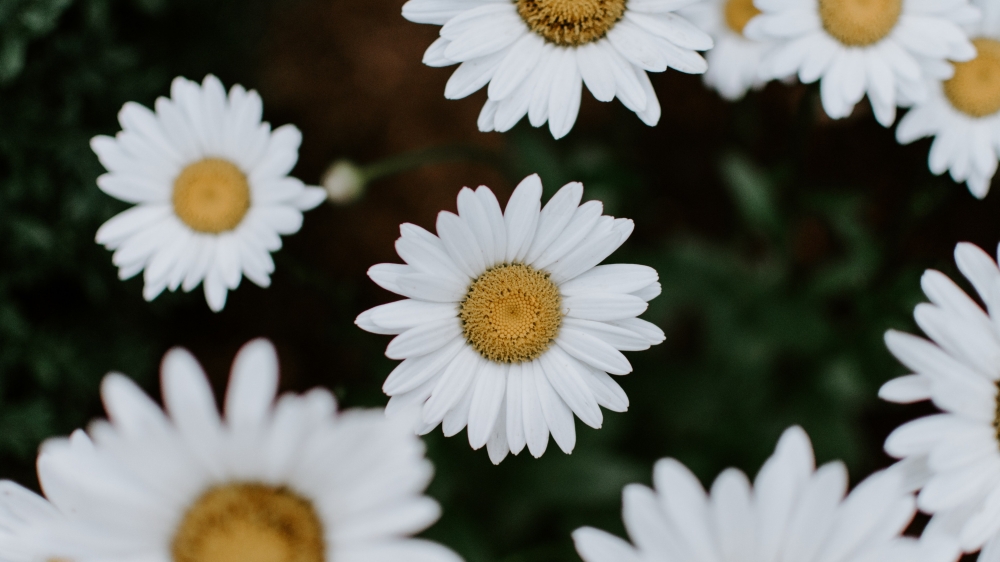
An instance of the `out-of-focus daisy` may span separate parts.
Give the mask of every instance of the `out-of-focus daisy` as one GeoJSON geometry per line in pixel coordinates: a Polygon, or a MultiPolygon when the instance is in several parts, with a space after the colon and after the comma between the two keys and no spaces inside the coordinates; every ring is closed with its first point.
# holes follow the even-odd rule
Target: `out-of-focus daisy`
{"type": "Polygon", "coordinates": [[[517,454],[526,446],[536,458],[546,450],[549,433],[567,454],[575,447],[574,414],[591,427],[600,428],[603,419],[600,406],[619,412],[627,410],[628,398],[608,373],[622,376],[632,370],[621,350],[643,350],[665,339],[657,326],[637,318],[661,289],[655,269],[633,264],[598,265],[630,237],[633,221],[602,215],[603,205],[596,200],[579,205],[584,187],[578,183],[567,184],[541,209],[542,181],[532,174],[515,189],[504,213],[490,188],[462,189],[458,197],[458,215],[441,211],[437,221],[437,236],[413,224],[403,224],[395,248],[406,264],[378,264],[368,274],[381,287],[409,298],[362,312],[356,323],[372,333],[399,334],[388,346],[386,356],[404,361],[387,378],[382,390],[392,397],[386,413],[415,404],[422,406],[422,434],[443,423],[444,434],[452,437],[468,425],[468,439],[475,450],[487,444],[492,462],[499,463],[509,451],[517,454]]]}
{"type": "Polygon", "coordinates": [[[11,481],[0,481],[0,559],[9,562],[60,562],[69,551],[66,545],[61,543],[58,531],[66,524],[66,519],[53,505],[33,492],[11,481]]]}
{"type": "Polygon", "coordinates": [[[929,77],[929,94],[926,100],[915,105],[901,120],[897,129],[897,138],[900,143],[906,144],[923,137],[935,136],[928,159],[931,172],[941,175],[947,170],[956,182],[965,182],[972,194],[981,199],[988,193],[1000,156],[1000,3],[993,1],[978,2],[985,17],[968,27],[977,51],[976,59],[955,63],[953,74],[942,80],[929,77]]]}
{"type": "Polygon", "coordinates": [[[271,131],[269,123],[261,122],[262,103],[258,94],[236,85],[227,96],[221,81],[209,75],[201,85],[179,77],[173,81],[170,98],[158,98],[154,112],[136,103],[126,103],[118,117],[123,130],[114,137],[96,136],[90,144],[108,172],[97,179],[98,187],[110,196],[137,205],[108,220],[97,232],[96,241],[114,251],[113,260],[123,280],[144,272],[144,298],[152,300],[166,289],[190,291],[202,282],[209,307],[218,312],[225,306],[227,291],[237,288],[243,276],[265,288],[275,267],[270,253],[281,248],[281,236],[298,232],[302,223],[302,211],[316,207],[327,197],[321,188],[308,187],[288,174],[297,162],[301,133],[290,124],[271,131]]]}
{"type": "Polygon", "coordinates": [[[850,116],[855,105],[867,94],[877,121],[886,127],[895,122],[896,106],[921,101],[927,95],[922,65],[943,63],[945,59],[967,61],[975,57],[975,49],[957,22],[977,13],[965,0],[756,0],[755,4],[763,13],[746,25],[745,35],[760,40],[773,40],[779,43],[768,54],[762,65],[763,76],[769,78],[783,78],[796,74],[804,84],[819,80],[823,107],[830,117],[837,119],[850,116]]]}
{"type": "Polygon", "coordinates": [[[708,495],[695,475],[675,459],[660,460],[653,469],[654,490],[638,484],[628,485],[623,492],[623,519],[632,544],[601,530],[585,527],[572,534],[578,551],[585,562],[634,562],[653,560],[687,560],[704,562],[854,562],[879,560],[897,562],[927,560],[932,550],[914,539],[899,537],[916,512],[912,493],[905,492],[902,476],[890,470],[878,472],[863,481],[845,497],[848,481],[846,467],[838,460],[816,469],[812,448],[807,435],[799,426],[786,429],[775,451],[759,472],[752,486],[743,472],[730,468],[718,475],[708,495]]]}
{"type": "Polygon", "coordinates": [[[425,53],[423,63],[440,68],[461,63],[446,85],[445,96],[450,99],[465,98],[488,84],[488,99],[479,117],[479,130],[507,132],[526,114],[536,128],[547,122],[554,138],[565,137],[576,121],[583,83],[600,102],[617,98],[649,125],[656,125],[662,111],[646,72],[663,72],[669,67],[687,73],[704,73],[708,65],[697,52],[712,48],[712,38],[674,12],[698,0],[410,0],[403,6],[403,15],[412,22],[442,25],[439,38],[425,53]]]}
{"type": "Polygon", "coordinates": [[[754,6],[753,0],[703,0],[679,12],[712,36],[716,45],[706,55],[708,68],[703,81],[727,100],[734,101],[743,98],[749,89],[761,87],[767,81],[760,76],[760,65],[768,48],[769,43],[748,39],[743,35],[743,31],[749,21],[761,12],[754,6]]]}
{"type": "Polygon", "coordinates": [[[113,373],[103,381],[102,394],[110,420],[93,422],[88,434],[78,430],[69,438],[46,441],[38,460],[39,480],[48,500],[65,521],[53,527],[41,543],[27,548],[77,562],[141,560],[168,562],[270,562],[278,560],[301,562],[369,562],[375,560],[415,560],[431,562],[458,562],[458,556],[438,544],[406,537],[427,527],[440,516],[437,503],[423,494],[433,472],[421,442],[406,425],[389,420],[379,411],[349,411],[338,414],[333,397],[323,389],[300,395],[285,394],[275,402],[278,379],[277,356],[268,341],[248,343],[236,357],[225,401],[225,417],[220,417],[209,382],[194,358],[184,350],[169,351],[163,362],[162,385],[166,414],[128,378],[113,373]]]}
{"type": "Polygon", "coordinates": [[[997,396],[997,382],[1000,378],[1000,334],[997,323],[997,312],[1000,308],[1000,270],[990,256],[973,244],[961,243],[956,247],[955,257],[958,268],[973,286],[986,307],[986,311],[944,274],[929,269],[922,278],[922,288],[931,302],[918,305],[914,312],[915,320],[930,340],[890,330],[885,337],[888,348],[913,373],[890,381],[882,387],[879,394],[885,400],[900,403],[910,403],[929,400],[944,412],[914,420],[899,427],[888,438],[884,447],[889,454],[902,459],[901,465],[909,470],[916,486],[923,485],[918,497],[919,508],[934,515],[924,532],[925,536],[952,536],[964,552],[973,552],[992,539],[994,552],[1000,544],[1000,451],[998,441],[1000,418],[997,396]]]}

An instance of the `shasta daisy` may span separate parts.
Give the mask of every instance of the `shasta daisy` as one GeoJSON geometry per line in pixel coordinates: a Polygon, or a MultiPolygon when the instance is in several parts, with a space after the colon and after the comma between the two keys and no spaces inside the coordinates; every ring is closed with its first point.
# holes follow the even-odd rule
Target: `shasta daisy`
{"type": "Polygon", "coordinates": [[[929,556],[934,549],[900,535],[916,512],[912,493],[906,492],[902,476],[894,471],[881,471],[867,478],[845,497],[849,477],[843,463],[835,461],[816,468],[809,438],[800,427],[786,429],[774,452],[761,469],[752,485],[743,472],[731,468],[720,473],[707,495],[698,479],[683,465],[672,458],[657,462],[653,475],[654,490],[638,484],[628,485],[623,492],[623,519],[632,544],[598,529],[584,527],[572,533],[578,551],[585,562],[633,562],[659,560],[688,560],[702,562],[849,562],[869,560],[913,562],[939,559],[929,556]]]}
{"type": "Polygon", "coordinates": [[[98,186],[105,194],[136,205],[107,221],[97,232],[96,241],[114,252],[112,260],[119,269],[119,277],[126,280],[144,271],[144,297],[151,301],[166,289],[191,291],[201,282],[211,310],[223,310],[228,290],[236,289],[244,275],[256,284],[267,288],[275,265],[269,253],[281,249],[281,235],[293,234],[302,227],[302,211],[314,208],[326,198],[324,191],[287,176],[297,161],[301,135],[296,127],[287,124],[272,131],[268,123],[261,123],[262,103],[259,94],[236,85],[227,95],[220,81],[210,74],[201,85],[179,77],[173,81],[170,98],[158,98],[154,112],[136,103],[126,103],[118,116],[123,130],[114,137],[96,136],[90,144],[108,172],[97,179],[98,186]]]}
{"type": "Polygon", "coordinates": [[[742,34],[748,22],[760,13],[751,0],[704,0],[684,9],[679,12],[713,37],[715,43],[714,48],[705,55],[708,67],[703,79],[706,84],[717,91],[724,98],[731,101],[739,100],[752,88],[760,88],[767,81],[761,77],[760,65],[771,43],[749,39],[742,34]]]}
{"type": "Polygon", "coordinates": [[[110,420],[93,422],[87,433],[78,430],[69,439],[51,439],[43,445],[38,461],[39,480],[48,500],[65,521],[26,547],[77,562],[135,561],[186,562],[369,562],[375,560],[411,560],[425,562],[459,562],[460,557],[435,543],[406,537],[429,526],[440,515],[437,503],[422,494],[433,474],[422,443],[406,425],[386,419],[381,411],[337,411],[333,397],[323,389],[302,395],[284,394],[275,402],[278,379],[277,357],[269,342],[257,341],[245,345],[236,358],[225,400],[225,417],[220,417],[209,382],[194,358],[184,350],[169,351],[163,362],[162,383],[166,414],[126,376],[108,374],[101,389],[110,420]]]}
{"type": "Polygon", "coordinates": [[[983,11],[983,18],[967,27],[977,51],[976,59],[955,63],[953,73],[940,78],[928,77],[928,97],[915,105],[900,121],[896,134],[898,141],[904,145],[926,136],[934,136],[929,156],[929,167],[934,174],[942,174],[947,170],[956,182],[965,182],[972,194],[981,199],[987,195],[1000,158],[1000,3],[989,1],[977,2],[983,11]]]}
{"type": "Polygon", "coordinates": [[[486,445],[493,463],[499,463],[509,451],[517,454],[526,446],[536,458],[545,452],[549,433],[567,454],[575,447],[574,414],[591,427],[600,428],[603,418],[600,406],[619,412],[627,410],[628,397],[608,374],[625,375],[632,367],[620,350],[643,350],[664,340],[663,331],[638,317],[660,290],[656,271],[646,266],[628,264],[598,265],[622,244],[634,230],[632,221],[602,215],[603,205],[595,200],[580,204],[584,188],[578,182],[566,185],[541,209],[542,183],[536,174],[525,179],[514,191],[504,213],[489,188],[462,189],[458,196],[458,214],[440,212],[435,235],[413,224],[403,224],[395,249],[407,264],[378,264],[368,274],[381,287],[409,298],[370,309],[356,318],[359,327],[374,333],[399,335],[390,342],[385,355],[404,361],[389,375],[382,389],[391,397],[386,414],[418,404],[422,412],[421,434],[442,425],[445,436],[453,436],[468,426],[468,440],[475,450],[486,445]]]}
{"type": "Polygon", "coordinates": [[[913,373],[889,381],[880,389],[879,396],[886,400],[899,403],[911,403],[929,400],[942,412],[905,423],[890,434],[885,443],[886,452],[899,459],[920,489],[918,504],[921,509],[933,515],[923,535],[952,537],[964,552],[974,552],[992,540],[994,554],[1000,542],[1000,409],[996,391],[1000,374],[1000,335],[996,317],[1000,309],[1000,269],[991,257],[975,245],[961,242],[954,251],[957,267],[977,292],[985,310],[943,273],[931,269],[924,274],[920,284],[931,303],[920,303],[913,312],[916,323],[931,340],[892,330],[884,336],[888,349],[913,373]]]}
{"type": "Polygon", "coordinates": [[[659,121],[661,108],[646,72],[664,72],[668,67],[687,73],[703,74],[708,66],[698,52],[710,49],[713,44],[710,37],[674,11],[700,0],[409,0],[403,7],[403,16],[413,22],[441,25],[440,38],[427,49],[422,62],[434,68],[460,64],[449,80],[444,93],[448,99],[461,99],[488,85],[488,99],[479,117],[479,130],[505,132],[527,115],[532,126],[539,127],[548,121],[551,134],[557,139],[566,135],[576,122],[584,83],[597,100],[608,102],[616,97],[651,127],[659,121]]]}
{"type": "Polygon", "coordinates": [[[756,0],[755,5],[763,12],[745,27],[745,35],[758,40],[772,40],[778,43],[761,64],[765,78],[784,78],[796,74],[804,84],[819,80],[823,107],[830,117],[837,119],[849,116],[858,102],[867,94],[877,121],[888,128],[895,121],[896,107],[920,101],[927,95],[923,66],[943,63],[946,59],[963,62],[975,57],[975,50],[957,21],[977,12],[964,0],[756,0]]]}

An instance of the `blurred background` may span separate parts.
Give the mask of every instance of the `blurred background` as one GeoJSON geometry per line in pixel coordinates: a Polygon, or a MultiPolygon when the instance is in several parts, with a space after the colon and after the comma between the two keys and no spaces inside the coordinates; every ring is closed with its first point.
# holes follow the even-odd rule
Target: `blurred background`
{"type": "Polygon", "coordinates": [[[526,174],[540,172],[548,195],[568,181],[583,181],[586,199],[601,199],[606,213],[635,219],[635,235],[611,260],[657,267],[664,290],[644,317],[665,329],[667,342],[646,352],[628,354],[636,370],[619,381],[632,400],[628,414],[607,413],[600,432],[579,424],[576,452],[566,457],[553,443],[540,461],[524,453],[493,467],[484,451],[471,451],[464,434],[447,440],[437,431],[425,439],[438,472],[429,492],[445,507],[441,521],[425,534],[459,551],[469,562],[577,560],[568,533],[584,523],[620,533],[620,490],[628,482],[649,482],[654,460],[672,455],[691,467],[706,485],[727,465],[755,474],[785,427],[800,423],[812,436],[819,461],[846,460],[854,482],[890,461],[880,450],[886,434],[904,420],[931,411],[929,406],[900,407],[878,401],[877,387],[905,370],[886,351],[881,336],[889,327],[912,331],[921,271],[932,267],[957,277],[951,254],[957,241],[973,241],[993,254],[1000,236],[997,194],[979,203],[961,186],[927,172],[928,141],[901,148],[862,103],[849,119],[833,122],[823,116],[815,86],[772,84],[736,104],[725,103],[694,77],[672,72],[651,76],[664,110],[659,126],[650,129],[618,103],[600,104],[586,94],[576,128],[561,142],[523,123],[506,135],[478,133],[475,122],[486,92],[455,102],[442,97],[451,70],[424,67],[419,61],[439,28],[408,23],[400,15],[400,0],[0,0],[0,475],[37,489],[33,460],[41,440],[66,434],[102,413],[97,388],[104,373],[121,370],[156,395],[159,358],[172,346],[185,346],[198,355],[221,392],[236,349],[252,337],[269,337],[280,350],[283,389],[301,391],[320,384],[333,390],[344,406],[385,406],[380,384],[395,364],[382,355],[389,338],[365,333],[352,324],[358,312],[396,298],[365,278],[370,264],[399,261],[392,248],[402,221],[432,229],[438,210],[453,210],[461,186],[489,185],[503,201],[526,174]],[[344,157],[365,165],[414,153],[427,164],[371,182],[362,198],[344,207],[326,204],[306,215],[302,232],[285,239],[271,288],[263,291],[245,280],[220,314],[210,313],[200,289],[143,302],[140,278],[119,282],[109,253],[92,241],[99,225],[127,206],[99,192],[94,179],[103,171],[87,144],[92,135],[117,133],[116,113],[128,99],[150,106],[177,74],[199,81],[208,73],[260,91],[271,124],[295,123],[305,134],[296,176],[315,185],[330,162],[344,157]]]}

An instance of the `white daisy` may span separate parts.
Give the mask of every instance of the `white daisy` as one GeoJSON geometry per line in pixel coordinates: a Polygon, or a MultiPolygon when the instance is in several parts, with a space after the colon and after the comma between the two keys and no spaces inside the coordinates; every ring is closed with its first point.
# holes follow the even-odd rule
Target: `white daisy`
{"type": "Polygon", "coordinates": [[[425,53],[423,63],[437,68],[461,63],[448,82],[444,95],[449,99],[465,98],[488,84],[488,100],[479,117],[479,130],[504,132],[512,128],[526,113],[532,126],[539,127],[547,121],[555,139],[565,136],[576,122],[583,83],[599,101],[608,102],[617,97],[651,127],[659,121],[661,108],[646,72],[663,72],[669,67],[687,73],[703,74],[708,66],[698,52],[712,48],[712,39],[674,11],[700,0],[411,0],[403,6],[403,16],[413,22],[441,25],[440,37],[425,53]]]}
{"type": "Polygon", "coordinates": [[[775,451],[758,473],[752,487],[745,473],[729,468],[717,477],[708,495],[697,478],[684,465],[673,459],[660,460],[653,469],[654,490],[638,484],[628,485],[623,492],[623,519],[632,544],[601,530],[585,527],[572,534],[578,551],[585,562],[627,562],[679,560],[698,562],[913,562],[935,559],[936,549],[900,535],[915,514],[914,497],[903,489],[902,476],[892,471],[881,471],[867,478],[845,497],[848,483],[847,469],[838,460],[816,468],[812,449],[807,435],[799,426],[786,429],[775,451]]]}
{"type": "Polygon", "coordinates": [[[602,203],[593,200],[581,205],[582,184],[568,183],[541,209],[542,185],[538,175],[531,175],[515,189],[504,213],[490,188],[462,189],[458,196],[458,215],[443,211],[437,216],[437,236],[413,224],[403,224],[395,248],[406,264],[378,264],[368,274],[381,287],[409,298],[362,312],[355,323],[371,333],[400,334],[390,342],[385,355],[403,361],[388,377],[382,389],[391,397],[386,414],[415,403],[422,408],[422,434],[443,423],[444,434],[452,437],[468,425],[469,442],[475,450],[487,444],[491,460],[498,464],[509,451],[517,454],[526,446],[536,458],[546,450],[549,433],[567,454],[575,447],[574,414],[590,427],[599,428],[603,420],[600,406],[619,412],[627,410],[628,398],[608,373],[621,376],[632,370],[621,350],[643,350],[665,339],[661,329],[637,317],[660,291],[657,272],[650,267],[630,264],[598,265],[630,237],[633,221],[602,215],[602,203]]]}
{"type": "Polygon", "coordinates": [[[955,20],[976,12],[965,0],[755,0],[755,4],[763,13],[748,24],[744,31],[747,36],[760,40],[772,39],[779,42],[762,63],[762,74],[768,78],[781,78],[796,74],[804,84],[819,80],[823,107],[830,117],[837,119],[849,116],[858,102],[867,94],[878,122],[889,127],[895,120],[896,106],[920,101],[927,95],[922,64],[942,63],[945,59],[965,61],[975,57],[975,49],[955,20]]]}
{"type": "Polygon", "coordinates": [[[65,545],[61,544],[56,530],[67,523],[64,516],[51,504],[33,492],[11,481],[0,481],[0,560],[7,562],[59,562],[68,551],[65,545]]]}
{"type": "Polygon", "coordinates": [[[760,13],[751,0],[705,0],[684,9],[679,12],[712,36],[716,45],[706,55],[708,69],[703,78],[706,85],[716,90],[726,100],[735,101],[744,97],[748,90],[761,88],[767,81],[760,76],[760,66],[769,46],[769,42],[756,41],[744,37],[743,31],[749,21],[760,13]]]}
{"type": "Polygon", "coordinates": [[[901,120],[896,133],[899,142],[905,144],[926,136],[935,136],[929,156],[929,166],[932,172],[939,175],[947,171],[956,182],[966,182],[971,193],[980,199],[986,197],[1000,157],[1000,3],[991,0],[979,2],[985,16],[967,28],[977,50],[977,57],[967,62],[954,63],[953,75],[945,75],[942,80],[932,77],[928,80],[928,97],[908,112],[901,120]]]}
{"type": "Polygon", "coordinates": [[[913,373],[890,381],[881,388],[879,394],[885,400],[901,403],[929,400],[944,412],[905,423],[887,438],[885,449],[892,456],[904,459],[901,464],[911,472],[917,486],[923,485],[918,498],[919,508],[933,515],[924,535],[954,536],[963,551],[972,552],[982,547],[987,540],[1000,536],[1000,450],[997,445],[1000,420],[997,396],[997,382],[1000,378],[1000,332],[996,315],[1000,305],[1000,270],[990,256],[973,244],[961,243],[956,247],[955,257],[958,268],[976,290],[988,313],[944,274],[929,269],[922,278],[922,288],[931,302],[918,305],[913,313],[917,323],[932,341],[890,330],[885,337],[888,348],[913,373]]]}
{"type": "Polygon", "coordinates": [[[298,159],[301,132],[289,124],[272,131],[268,123],[261,123],[262,103],[258,94],[235,85],[227,95],[219,79],[207,76],[202,85],[178,77],[173,81],[170,99],[158,98],[154,112],[136,103],[126,103],[118,116],[123,130],[114,137],[96,136],[90,144],[108,172],[97,179],[98,187],[110,196],[137,205],[107,221],[97,232],[96,241],[111,250],[121,279],[129,279],[144,270],[144,297],[151,301],[165,289],[190,291],[203,282],[207,303],[216,312],[225,306],[227,291],[238,287],[243,275],[263,288],[269,286],[274,264],[269,252],[281,249],[280,235],[296,233],[302,225],[302,211],[316,207],[325,199],[325,192],[288,176],[298,159]]]}
{"type": "Polygon", "coordinates": [[[275,402],[279,368],[273,347],[264,340],[248,343],[236,357],[225,401],[225,418],[219,415],[209,381],[194,358],[184,350],[169,351],[163,362],[162,385],[166,414],[128,378],[113,373],[104,380],[101,391],[110,420],[93,422],[88,434],[78,430],[69,438],[45,442],[38,460],[39,480],[48,500],[62,518],[33,545],[25,535],[21,542],[30,551],[77,562],[274,562],[362,562],[400,560],[458,562],[460,557],[438,544],[406,537],[427,527],[440,516],[437,502],[423,495],[433,471],[420,440],[405,425],[388,420],[380,411],[349,411],[337,414],[333,397],[326,390],[314,390],[302,396],[286,394],[275,402]]]}

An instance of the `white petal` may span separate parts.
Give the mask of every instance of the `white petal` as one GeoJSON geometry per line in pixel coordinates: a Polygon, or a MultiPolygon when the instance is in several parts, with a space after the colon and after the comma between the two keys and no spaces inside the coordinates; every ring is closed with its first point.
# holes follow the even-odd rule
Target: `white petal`
{"type": "Polygon", "coordinates": [[[641,299],[632,295],[612,294],[585,294],[581,295],[569,296],[563,299],[563,309],[566,316],[588,320],[603,321],[610,321],[631,318],[643,313],[647,309],[648,303],[641,299]]]}
{"type": "Polygon", "coordinates": [[[429,354],[443,347],[461,336],[462,330],[459,318],[447,318],[438,321],[425,323],[410,329],[396,337],[390,342],[385,352],[387,357],[394,359],[404,359],[429,354]]]}
{"type": "Polygon", "coordinates": [[[249,429],[258,427],[262,424],[274,401],[278,385],[278,359],[273,345],[266,340],[254,340],[243,346],[237,355],[233,365],[225,401],[226,422],[229,426],[236,429],[249,429]]]}
{"type": "Polygon", "coordinates": [[[524,259],[525,263],[532,264],[538,257],[562,232],[573,216],[580,202],[583,192],[583,186],[579,183],[573,182],[564,186],[554,195],[540,212],[537,229],[529,251],[524,259]]]}
{"type": "Polygon", "coordinates": [[[588,527],[583,527],[574,531],[572,535],[577,552],[585,562],[640,562],[640,556],[630,544],[619,538],[602,531],[588,527]]]}
{"type": "Polygon", "coordinates": [[[612,374],[623,375],[631,372],[632,368],[628,361],[623,354],[612,346],[591,334],[565,326],[560,332],[556,342],[558,346],[575,358],[595,368],[612,374]]]}
{"type": "Polygon", "coordinates": [[[535,361],[522,364],[523,373],[522,378],[522,409],[526,444],[532,456],[538,458],[544,453],[547,447],[549,436],[549,428],[545,414],[542,409],[539,385],[543,384],[548,385],[540,366],[535,361]]]}
{"type": "Polygon", "coordinates": [[[470,445],[474,449],[478,449],[485,445],[493,431],[503,400],[506,388],[507,366],[486,361],[479,372],[473,392],[469,418],[469,429],[468,433],[470,445]]]}
{"type": "MultiPolygon", "coordinates": [[[[576,440],[575,424],[573,417],[573,412],[552,386],[544,373],[544,367],[539,367],[536,362],[535,367],[534,380],[537,398],[547,426],[557,444],[564,453],[569,454],[575,449],[576,440]]],[[[532,448],[532,438],[537,439],[540,435],[529,434],[528,446],[533,455],[537,457],[541,455],[541,452],[536,453],[537,447],[532,448]]],[[[544,452],[544,446],[540,449],[544,452]]]]}
{"type": "Polygon", "coordinates": [[[552,347],[538,359],[549,383],[575,414],[586,424],[596,429],[601,427],[603,420],[603,415],[595,398],[581,375],[586,372],[586,368],[558,347],[552,347]]]}
{"type": "Polygon", "coordinates": [[[523,260],[533,240],[539,217],[542,188],[541,180],[536,173],[525,178],[515,189],[508,202],[505,210],[504,219],[507,235],[507,244],[505,252],[505,261],[509,263],[523,260]]]}

